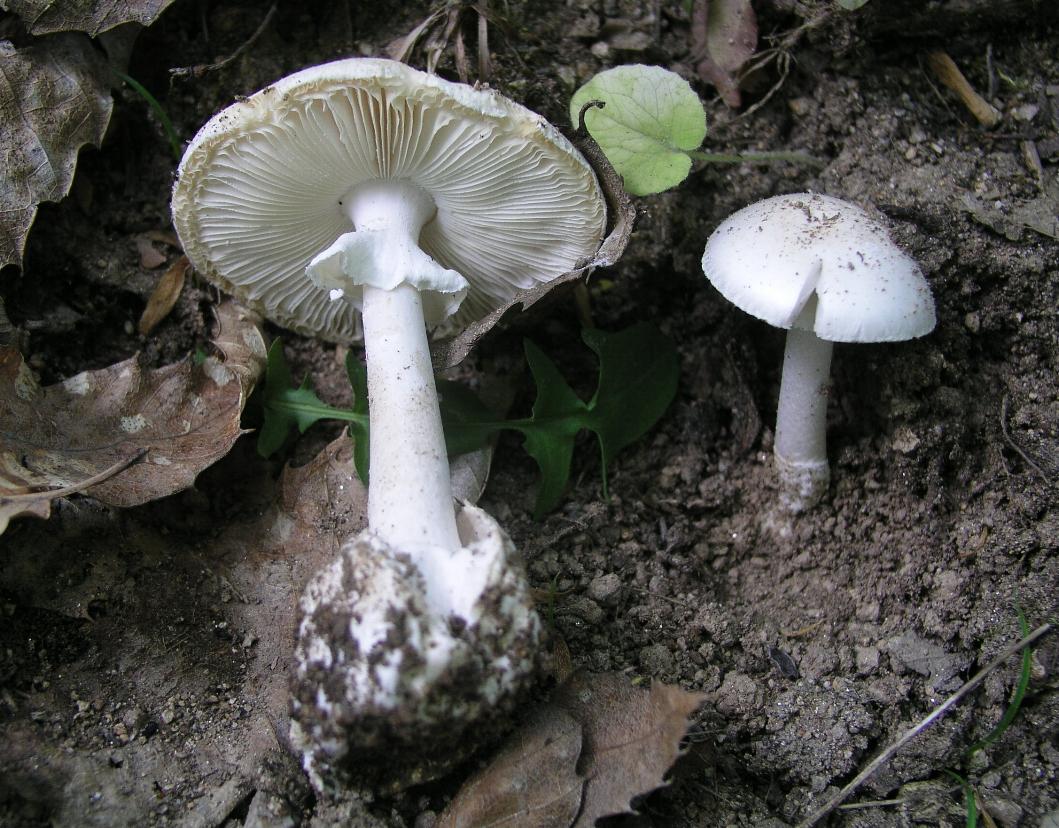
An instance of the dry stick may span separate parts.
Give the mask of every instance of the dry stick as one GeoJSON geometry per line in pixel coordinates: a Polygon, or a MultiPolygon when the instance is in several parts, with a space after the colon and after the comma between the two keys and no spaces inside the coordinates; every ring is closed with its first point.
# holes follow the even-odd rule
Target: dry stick
{"type": "Polygon", "coordinates": [[[927,63],[939,81],[957,94],[965,106],[978,121],[987,128],[995,127],[1001,120],[1001,113],[978,93],[971,85],[950,56],[945,51],[934,51],[927,54],[927,63]]]}
{"type": "Polygon", "coordinates": [[[478,17],[477,26],[479,81],[485,83],[490,81],[492,74],[492,65],[488,34],[489,22],[489,0],[481,0],[477,8],[478,17]]]}
{"type": "Polygon", "coordinates": [[[77,493],[106,480],[125,470],[139,460],[148,453],[148,449],[142,448],[135,452],[129,457],[121,460],[100,472],[75,484],[61,488],[19,494],[0,495],[0,500],[17,502],[39,500],[49,500],[77,493]]]}
{"type": "Polygon", "coordinates": [[[925,718],[907,731],[895,742],[875,758],[849,783],[830,799],[819,809],[797,825],[796,828],[810,828],[815,825],[839,806],[864,782],[886,763],[909,742],[946,713],[980,684],[991,673],[1013,655],[1054,630],[1056,625],[1046,622],[1024,638],[1010,645],[925,718]]]}
{"type": "Polygon", "coordinates": [[[202,64],[186,67],[171,68],[169,72],[171,77],[183,77],[187,76],[200,77],[208,72],[218,70],[228,65],[248,50],[263,33],[277,12],[278,3],[273,3],[261,23],[249,39],[228,56],[216,62],[209,64],[202,64]]]}
{"type": "Polygon", "coordinates": [[[1036,463],[1027,454],[1013,439],[1009,434],[1007,426],[1008,404],[1008,397],[1006,394],[1002,401],[1000,422],[1003,436],[1010,447],[1031,467],[1041,476],[1046,483],[1050,485],[1052,481],[1048,474],[1036,463]]]}

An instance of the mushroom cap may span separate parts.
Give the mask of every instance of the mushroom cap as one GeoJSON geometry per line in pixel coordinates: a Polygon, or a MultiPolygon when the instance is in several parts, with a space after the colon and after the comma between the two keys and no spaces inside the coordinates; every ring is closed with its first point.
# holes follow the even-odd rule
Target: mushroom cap
{"type": "Polygon", "coordinates": [[[296,73],[214,115],[189,144],[180,165],[172,201],[174,222],[189,259],[208,279],[285,327],[332,341],[347,342],[358,334],[357,309],[346,299],[331,300],[328,289],[315,286],[304,274],[309,261],[354,227],[339,201],[354,187],[370,180],[391,179],[415,183],[433,198],[438,212],[419,235],[419,246],[438,263],[461,274],[471,283],[468,295],[452,322],[466,325],[510,300],[514,293],[563,274],[597,251],[605,230],[607,208],[594,173],[572,144],[538,115],[492,91],[449,82],[388,59],[353,58],[320,65],[296,73]]]}
{"type": "Polygon", "coordinates": [[[859,207],[834,197],[802,193],[772,197],[751,205],[731,215],[710,236],[701,262],[705,275],[724,297],[745,311],[777,327],[809,329],[822,339],[840,342],[899,341],[924,335],[934,329],[936,318],[931,290],[916,262],[895,245],[884,228],[859,207]]]}

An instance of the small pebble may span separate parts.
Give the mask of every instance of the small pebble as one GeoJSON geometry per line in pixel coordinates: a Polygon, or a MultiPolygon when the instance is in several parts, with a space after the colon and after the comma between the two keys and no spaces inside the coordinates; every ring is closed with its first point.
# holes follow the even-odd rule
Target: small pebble
{"type": "Polygon", "coordinates": [[[617,602],[622,584],[620,576],[615,573],[608,573],[595,578],[588,584],[587,591],[588,597],[602,605],[608,606],[617,602]]]}
{"type": "Polygon", "coordinates": [[[670,673],[674,666],[674,658],[671,652],[662,644],[653,644],[640,649],[639,657],[640,663],[645,672],[655,676],[670,673]]]}

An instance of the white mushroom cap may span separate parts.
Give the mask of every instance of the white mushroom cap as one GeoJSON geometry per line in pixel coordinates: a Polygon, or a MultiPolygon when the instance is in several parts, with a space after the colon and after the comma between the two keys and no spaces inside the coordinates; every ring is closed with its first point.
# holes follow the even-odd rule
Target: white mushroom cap
{"type": "Polygon", "coordinates": [[[892,242],[886,230],[859,207],[829,196],[803,193],[773,197],[753,204],[729,216],[709,238],[701,263],[708,279],[731,303],[777,327],[809,329],[822,339],[839,342],[899,341],[924,335],[934,328],[936,320],[932,293],[918,265],[892,242]]]}
{"type": "Polygon", "coordinates": [[[355,306],[344,298],[332,301],[327,288],[314,285],[304,274],[308,263],[354,227],[340,201],[356,186],[374,180],[405,180],[425,190],[435,201],[437,215],[423,228],[418,245],[436,262],[463,275],[471,285],[454,323],[467,324],[508,301],[514,293],[563,274],[596,252],[605,230],[605,203],[594,174],[577,150],[540,116],[490,90],[448,82],[391,60],[350,58],[303,70],[220,112],[204,126],[186,149],[173,195],[174,222],[186,252],[197,269],[215,283],[288,328],[334,341],[348,341],[357,331],[355,306]]]}

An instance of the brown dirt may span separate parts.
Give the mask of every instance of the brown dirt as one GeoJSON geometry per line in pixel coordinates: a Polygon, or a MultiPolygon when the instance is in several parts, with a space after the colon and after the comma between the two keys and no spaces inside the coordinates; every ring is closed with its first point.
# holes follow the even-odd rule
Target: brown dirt
{"type": "MultiPolygon", "coordinates": [[[[483,506],[502,522],[526,557],[534,586],[558,591],[549,613],[579,667],[671,682],[709,694],[671,787],[646,799],[632,825],[779,825],[799,819],[1017,636],[1017,606],[1032,625],[1056,617],[1059,600],[1059,254],[1055,240],[1023,224],[1028,206],[1056,219],[1059,112],[1056,14],[1042,2],[871,2],[857,13],[840,13],[822,0],[760,3],[761,32],[781,35],[782,47],[745,97],[761,107],[740,117],[709,97],[709,151],[797,149],[822,159],[825,167],[706,167],[674,192],[642,200],[642,215],[624,260],[593,282],[595,323],[610,330],[654,319],[679,345],[683,369],[677,400],[656,430],[617,458],[605,501],[595,447],[586,439],[575,457],[575,479],[561,508],[539,524],[531,519],[534,467],[512,438],[500,441],[483,506]],[[728,305],[704,280],[698,263],[708,234],[727,214],[761,197],[810,188],[875,208],[926,272],[939,306],[937,331],[916,343],[837,347],[828,431],[834,479],[826,502],[779,535],[762,525],[774,495],[770,450],[783,336],[728,305]],[[923,54],[944,47],[1005,114],[999,128],[985,132],[925,68],[923,54]],[[1042,178],[1026,160],[1030,144],[1039,150],[1042,178]]],[[[369,803],[317,803],[284,744],[289,618],[276,611],[349,528],[338,476],[290,482],[245,439],[189,492],[121,513],[80,497],[60,504],[49,522],[15,522],[0,544],[0,825],[427,825],[465,776],[369,803]]],[[[28,331],[30,361],[46,383],[144,351],[159,365],[206,343],[212,288],[191,285],[170,317],[145,340],[132,331],[158,274],[140,267],[135,234],[166,229],[173,160],[141,100],[124,92],[102,151],[83,152],[74,197],[40,210],[23,273],[4,273],[3,294],[12,322],[28,331]]],[[[1037,826],[1059,807],[1059,642],[1052,636],[1036,650],[1024,708],[1002,738],[965,764],[963,752],[1001,719],[1018,676],[1017,658],[880,772],[859,797],[894,803],[836,814],[832,825],[963,825],[959,791],[942,771],[955,768],[972,780],[986,809],[1001,826],[1037,826]]],[[[497,87],[561,125],[572,89],[606,65],[646,61],[688,72],[686,13],[682,3],[650,3],[543,2],[500,4],[511,26],[494,34],[497,87]],[[615,19],[647,38],[619,41],[615,19]]],[[[162,101],[185,138],[222,105],[304,65],[350,54],[373,54],[424,16],[424,6],[369,3],[284,6],[264,37],[227,69],[171,84],[162,101]]],[[[238,47],[265,12],[258,4],[224,0],[213,4],[178,3],[139,38],[129,72],[151,89],[166,91],[168,67],[209,61],[238,47]]],[[[560,306],[483,342],[472,361],[481,370],[517,364],[522,333],[534,337],[583,388],[592,383],[572,307],[560,306]]],[[[319,394],[338,403],[348,393],[335,349],[288,336],[294,375],[311,369],[319,394]]],[[[320,426],[294,449],[300,462],[315,456],[338,430],[320,426]]],[[[345,468],[340,453],[319,468],[345,468]]]]}

